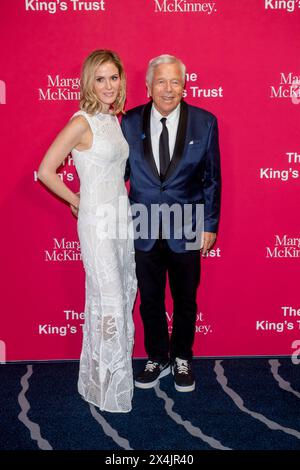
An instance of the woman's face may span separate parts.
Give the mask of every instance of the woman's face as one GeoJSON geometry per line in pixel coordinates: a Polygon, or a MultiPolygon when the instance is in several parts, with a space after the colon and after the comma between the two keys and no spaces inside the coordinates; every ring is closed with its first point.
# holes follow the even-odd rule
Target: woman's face
{"type": "Polygon", "coordinates": [[[115,102],[120,90],[121,81],[117,67],[111,62],[106,62],[96,67],[94,77],[94,90],[102,107],[102,112],[107,113],[111,106],[115,102]]]}

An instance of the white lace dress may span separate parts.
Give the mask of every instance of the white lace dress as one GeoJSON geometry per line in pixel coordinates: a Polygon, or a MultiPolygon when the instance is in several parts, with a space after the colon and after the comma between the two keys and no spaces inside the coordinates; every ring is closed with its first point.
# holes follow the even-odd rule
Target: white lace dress
{"type": "Polygon", "coordinates": [[[72,155],[80,181],[80,203],[78,219],[78,232],[86,278],[85,321],[83,331],[83,343],[80,362],[78,389],[83,398],[103,410],[111,412],[130,412],[133,389],[132,364],[132,353],[134,330],[132,311],[136,293],[136,283],[134,253],[130,207],[124,180],[125,165],[128,154],[128,145],[124,138],[116,116],[101,113],[91,116],[80,110],[73,116],[82,115],[88,122],[93,134],[93,142],[91,148],[85,151],[72,150],[72,155]]]}

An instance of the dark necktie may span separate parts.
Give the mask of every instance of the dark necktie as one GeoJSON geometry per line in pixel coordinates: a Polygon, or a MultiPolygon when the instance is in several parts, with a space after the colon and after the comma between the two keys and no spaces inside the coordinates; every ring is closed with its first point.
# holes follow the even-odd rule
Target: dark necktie
{"type": "Polygon", "coordinates": [[[159,141],[159,152],[160,174],[162,181],[166,175],[168,167],[170,163],[169,141],[169,137],[168,130],[166,124],[166,118],[161,118],[162,126],[163,126],[159,141]]]}

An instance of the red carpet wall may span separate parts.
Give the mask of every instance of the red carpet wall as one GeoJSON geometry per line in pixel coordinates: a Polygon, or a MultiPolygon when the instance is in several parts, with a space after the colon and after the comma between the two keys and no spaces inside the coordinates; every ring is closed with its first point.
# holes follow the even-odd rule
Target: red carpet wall
{"type": "MultiPolygon", "coordinates": [[[[117,51],[124,61],[128,80],[127,109],[147,101],[144,77],[148,61],[159,54],[168,53],[177,55],[187,65],[186,101],[215,113],[219,122],[223,181],[221,222],[216,246],[202,262],[202,276],[198,299],[198,312],[194,353],[199,356],[279,355],[300,354],[300,300],[299,295],[300,225],[299,218],[300,138],[300,1],[244,0],[105,0],[97,1],[59,0],[48,1],[28,0],[0,0],[1,43],[0,64],[1,173],[1,292],[0,349],[8,361],[23,360],[76,359],[80,354],[84,304],[84,274],[77,235],[76,222],[67,205],[58,200],[37,181],[36,170],[51,141],[78,108],[80,67],[85,57],[96,48],[109,48],[117,51]]],[[[75,191],[79,186],[72,159],[68,157],[60,170],[61,178],[75,191]]],[[[144,356],[143,335],[137,301],[134,313],[136,328],[135,358],[144,356]]],[[[167,313],[171,330],[172,302],[168,293],[167,313]]]]}

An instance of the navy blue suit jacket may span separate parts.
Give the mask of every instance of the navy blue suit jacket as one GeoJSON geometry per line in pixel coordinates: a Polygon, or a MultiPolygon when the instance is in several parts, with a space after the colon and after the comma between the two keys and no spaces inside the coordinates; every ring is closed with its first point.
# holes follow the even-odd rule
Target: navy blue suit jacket
{"type": "MultiPolygon", "coordinates": [[[[204,205],[204,226],[202,230],[210,232],[216,232],[218,227],[220,207],[220,189],[221,185],[220,168],[220,162],[217,121],[214,115],[200,108],[189,105],[182,101],[180,107],[180,114],[174,152],[164,180],[160,178],[154,159],[152,151],[150,129],[150,118],[152,102],[135,108],[127,112],[122,121],[122,129],[129,146],[129,157],[127,162],[125,179],[130,178],[130,190],[129,197],[131,204],[143,204],[148,210],[148,229],[146,237],[141,238],[136,235],[135,244],[136,249],[149,252],[158,237],[159,225],[151,219],[151,206],[164,204],[170,207],[175,203],[183,208],[186,203],[192,207],[193,231],[195,227],[195,211],[197,205],[204,205]]],[[[184,236],[175,238],[172,227],[167,243],[172,250],[179,253],[187,251],[187,243],[191,241],[184,236]]],[[[161,217],[162,224],[164,224],[164,216],[161,217]]]]}

